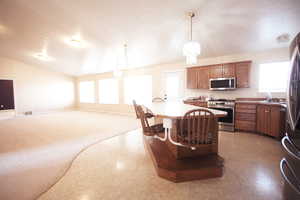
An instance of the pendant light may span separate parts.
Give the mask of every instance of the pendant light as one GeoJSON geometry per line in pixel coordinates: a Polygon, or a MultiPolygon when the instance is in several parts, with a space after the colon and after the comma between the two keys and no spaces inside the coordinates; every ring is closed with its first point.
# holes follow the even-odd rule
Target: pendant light
{"type": "Polygon", "coordinates": [[[186,43],[184,45],[183,50],[183,54],[186,58],[186,64],[192,65],[197,63],[197,58],[200,54],[201,52],[201,48],[199,43],[195,41],[193,41],[192,32],[193,31],[192,26],[192,20],[195,15],[193,12],[189,12],[188,15],[190,18],[190,40],[186,43]]]}
{"type": "Polygon", "coordinates": [[[115,77],[121,77],[122,75],[123,74],[121,69],[127,68],[128,66],[127,48],[127,44],[125,43],[123,47],[124,49],[124,56],[119,63],[117,63],[116,67],[113,73],[115,77]]]}

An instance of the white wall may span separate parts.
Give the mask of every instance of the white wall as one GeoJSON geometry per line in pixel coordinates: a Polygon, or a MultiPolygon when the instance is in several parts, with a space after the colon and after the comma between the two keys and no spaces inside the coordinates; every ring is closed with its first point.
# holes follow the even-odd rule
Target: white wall
{"type": "MultiPolygon", "coordinates": [[[[203,95],[207,96],[208,95],[218,98],[228,98],[251,97],[265,97],[265,94],[259,93],[258,89],[259,71],[259,65],[263,63],[286,61],[289,59],[289,52],[288,48],[276,49],[261,52],[242,54],[238,54],[219,57],[199,59],[198,66],[202,66],[230,62],[235,62],[249,60],[253,61],[250,74],[250,88],[238,89],[234,91],[212,91],[201,89],[194,89],[196,90],[186,89],[186,75],[184,77],[183,84],[184,82],[184,96],[186,97],[203,95]]],[[[189,67],[183,61],[174,63],[150,66],[148,67],[126,70],[121,78],[119,78],[120,104],[118,105],[89,104],[79,103],[77,98],[77,107],[81,109],[94,110],[110,112],[119,112],[124,113],[133,112],[132,107],[124,104],[123,97],[123,78],[127,76],[142,75],[148,74],[153,76],[153,97],[163,97],[164,93],[164,81],[163,77],[164,72],[182,70],[186,74],[186,68],[189,67]]],[[[78,76],[76,81],[77,83],[83,80],[92,80],[96,81],[100,79],[109,78],[113,77],[112,73],[104,73],[102,74],[78,76]]],[[[285,97],[285,93],[273,94],[273,97],[285,97]]],[[[96,86],[96,95],[98,98],[98,90],[96,86]]]]}
{"type": "Polygon", "coordinates": [[[14,79],[15,100],[16,112],[19,114],[23,113],[27,111],[40,112],[48,112],[46,111],[65,109],[74,108],[75,102],[75,91],[74,87],[75,83],[75,77],[69,76],[59,73],[50,71],[38,66],[33,66],[25,64],[21,62],[5,58],[0,58],[0,79],[14,79]]]}

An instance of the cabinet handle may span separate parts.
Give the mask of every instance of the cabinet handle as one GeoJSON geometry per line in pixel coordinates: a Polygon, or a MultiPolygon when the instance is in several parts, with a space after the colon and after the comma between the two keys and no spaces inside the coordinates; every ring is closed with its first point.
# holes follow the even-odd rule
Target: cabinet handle
{"type": "Polygon", "coordinates": [[[266,110],[264,111],[267,113],[270,111],[266,110]]]}

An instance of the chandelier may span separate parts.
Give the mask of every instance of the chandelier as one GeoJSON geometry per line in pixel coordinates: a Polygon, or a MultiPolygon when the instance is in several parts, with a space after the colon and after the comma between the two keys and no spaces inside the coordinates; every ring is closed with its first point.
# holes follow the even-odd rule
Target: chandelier
{"type": "Polygon", "coordinates": [[[195,41],[193,41],[192,32],[192,20],[195,15],[193,12],[189,12],[188,15],[190,18],[190,40],[186,43],[184,44],[183,49],[183,54],[186,58],[186,64],[196,64],[197,62],[197,58],[200,54],[201,52],[201,48],[199,43],[195,41]]]}

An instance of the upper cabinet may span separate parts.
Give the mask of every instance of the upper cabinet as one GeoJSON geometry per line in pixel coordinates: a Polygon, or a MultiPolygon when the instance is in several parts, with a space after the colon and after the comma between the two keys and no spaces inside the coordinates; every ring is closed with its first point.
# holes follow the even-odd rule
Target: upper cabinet
{"type": "Polygon", "coordinates": [[[237,88],[246,88],[250,87],[249,81],[250,77],[249,78],[251,62],[242,62],[240,63],[236,63],[235,70],[236,76],[237,88]]]}
{"type": "Polygon", "coordinates": [[[239,88],[245,88],[250,87],[249,82],[249,75],[250,71],[251,61],[244,61],[246,62],[230,63],[208,66],[195,67],[187,68],[187,88],[190,89],[208,89],[209,87],[209,79],[224,78],[230,78],[235,77],[236,79],[236,87],[239,88]]]}
{"type": "Polygon", "coordinates": [[[197,74],[198,69],[196,68],[188,68],[187,71],[187,88],[192,89],[196,89],[198,88],[197,83],[198,78],[197,76],[198,72],[197,74]]]}
{"type": "Polygon", "coordinates": [[[222,65],[223,72],[222,77],[226,78],[230,78],[235,77],[235,64],[233,63],[229,63],[231,64],[226,64],[222,65]]]}
{"type": "Polygon", "coordinates": [[[214,65],[216,66],[211,66],[207,67],[207,70],[209,70],[209,78],[211,79],[218,78],[223,76],[223,69],[222,65],[214,65]]]}
{"type": "Polygon", "coordinates": [[[187,88],[192,89],[197,89],[201,88],[204,89],[208,89],[209,87],[209,72],[207,67],[195,67],[191,68],[188,68],[187,71],[187,88]]]}
{"type": "Polygon", "coordinates": [[[206,89],[210,88],[209,87],[209,71],[207,67],[199,67],[197,71],[197,88],[206,89]]]}

